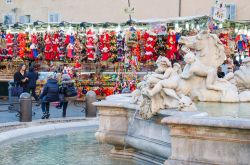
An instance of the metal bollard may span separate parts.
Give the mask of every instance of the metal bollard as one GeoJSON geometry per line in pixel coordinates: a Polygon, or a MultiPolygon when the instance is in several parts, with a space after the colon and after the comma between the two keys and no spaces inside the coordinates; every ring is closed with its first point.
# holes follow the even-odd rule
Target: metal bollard
{"type": "Polygon", "coordinates": [[[86,117],[96,117],[96,111],[97,113],[96,105],[95,107],[92,103],[97,101],[96,97],[96,93],[93,91],[89,91],[88,93],[87,91],[86,98],[86,112],[85,110],[86,114],[86,117]]]}
{"type": "Polygon", "coordinates": [[[31,122],[32,120],[32,99],[30,94],[28,93],[22,93],[20,96],[19,103],[20,101],[20,121],[23,122],[31,122]]]}

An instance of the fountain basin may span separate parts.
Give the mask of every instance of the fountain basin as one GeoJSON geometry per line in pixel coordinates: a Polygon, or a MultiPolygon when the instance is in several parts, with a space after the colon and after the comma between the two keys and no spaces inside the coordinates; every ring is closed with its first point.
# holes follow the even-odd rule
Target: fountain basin
{"type": "Polygon", "coordinates": [[[94,119],[78,118],[72,118],[70,119],[55,119],[35,121],[30,123],[21,123],[17,122],[1,124],[0,126],[1,130],[0,135],[0,147],[3,152],[0,153],[0,164],[9,165],[21,165],[25,164],[34,165],[41,165],[48,164],[46,165],[65,164],[69,165],[82,164],[111,165],[147,165],[144,163],[126,159],[121,159],[113,158],[109,153],[112,147],[110,145],[98,143],[95,139],[94,133],[98,125],[98,120],[94,119]]]}
{"type": "Polygon", "coordinates": [[[230,165],[242,164],[246,165],[250,164],[250,122],[249,118],[250,110],[246,107],[249,107],[250,103],[209,103],[201,102],[197,103],[198,112],[181,112],[175,109],[167,110],[162,110],[155,116],[149,120],[145,120],[135,113],[140,107],[134,104],[130,104],[130,95],[113,95],[102,101],[94,103],[98,108],[99,112],[99,127],[96,133],[96,137],[99,141],[115,146],[111,153],[119,157],[127,156],[132,159],[140,159],[154,164],[177,165],[205,165],[209,164],[230,165]]]}
{"type": "Polygon", "coordinates": [[[171,143],[170,128],[160,121],[165,117],[174,116],[205,116],[208,114],[204,112],[185,112],[185,113],[175,110],[176,109],[162,111],[156,116],[155,116],[149,120],[145,120],[140,117],[137,112],[138,112],[139,106],[134,104],[130,104],[130,95],[116,95],[108,97],[103,101],[94,103],[97,107],[99,111],[99,127],[96,133],[96,137],[100,142],[110,144],[114,146],[112,153],[114,155],[133,158],[142,160],[147,161],[153,164],[163,164],[166,159],[171,155],[171,143]]]}

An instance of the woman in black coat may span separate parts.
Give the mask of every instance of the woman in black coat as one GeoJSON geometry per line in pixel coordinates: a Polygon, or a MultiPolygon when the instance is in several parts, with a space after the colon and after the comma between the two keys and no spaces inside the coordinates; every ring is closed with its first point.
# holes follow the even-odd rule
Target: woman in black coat
{"type": "Polygon", "coordinates": [[[24,64],[20,64],[18,70],[14,75],[14,82],[16,86],[19,86],[23,88],[23,92],[28,92],[28,80],[29,80],[26,73],[26,65],[24,64]]]}
{"type": "Polygon", "coordinates": [[[29,69],[29,71],[27,75],[28,79],[29,79],[28,86],[28,91],[32,93],[32,95],[35,99],[37,102],[39,99],[38,95],[37,97],[35,90],[36,92],[36,81],[38,80],[39,76],[39,75],[36,71],[35,73],[34,69],[32,65],[29,69]]]}

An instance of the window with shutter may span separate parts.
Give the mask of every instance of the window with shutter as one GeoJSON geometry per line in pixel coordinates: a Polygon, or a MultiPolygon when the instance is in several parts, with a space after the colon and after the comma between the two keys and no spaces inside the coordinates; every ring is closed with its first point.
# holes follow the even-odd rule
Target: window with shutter
{"type": "Polygon", "coordinates": [[[236,5],[234,4],[228,4],[226,5],[227,13],[227,19],[230,20],[235,20],[236,18],[236,5]]]}
{"type": "Polygon", "coordinates": [[[14,22],[13,17],[14,19],[13,15],[7,14],[9,15],[5,15],[4,18],[4,24],[7,25],[13,24],[14,22]]]}
{"type": "Polygon", "coordinates": [[[235,4],[231,4],[230,7],[230,20],[235,20],[236,18],[236,5],[235,4]]]}
{"type": "Polygon", "coordinates": [[[211,16],[215,15],[214,14],[214,7],[212,7],[211,10],[211,16]]]}
{"type": "Polygon", "coordinates": [[[8,4],[12,4],[12,0],[5,0],[5,3],[8,4]]]}
{"type": "Polygon", "coordinates": [[[59,21],[59,14],[57,13],[50,13],[49,16],[49,20],[47,20],[51,23],[58,23],[59,21]]]}
{"type": "Polygon", "coordinates": [[[19,22],[22,23],[30,23],[31,21],[30,15],[23,15],[25,16],[20,16],[19,18],[19,22]]]}

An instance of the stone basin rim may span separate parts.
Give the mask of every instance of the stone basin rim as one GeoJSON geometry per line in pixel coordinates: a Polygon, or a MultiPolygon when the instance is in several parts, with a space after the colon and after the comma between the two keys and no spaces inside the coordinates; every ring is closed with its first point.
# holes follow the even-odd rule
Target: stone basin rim
{"type": "Polygon", "coordinates": [[[214,118],[206,117],[176,117],[170,116],[172,117],[166,117],[161,120],[161,123],[169,125],[187,125],[198,126],[217,127],[225,128],[240,129],[250,129],[250,120],[248,119],[236,118],[238,119],[226,118],[218,118],[212,117],[214,118]]]}
{"type": "Polygon", "coordinates": [[[61,118],[57,119],[41,120],[30,122],[23,122],[25,123],[18,122],[2,123],[0,126],[0,145],[13,140],[19,137],[28,136],[36,137],[36,135],[38,135],[44,132],[46,135],[46,132],[52,131],[63,131],[63,133],[67,133],[67,131],[68,131],[80,128],[92,126],[98,126],[99,122],[98,122],[97,118],[82,118],[77,117],[79,118],[73,118],[67,119],[61,118]]]}

